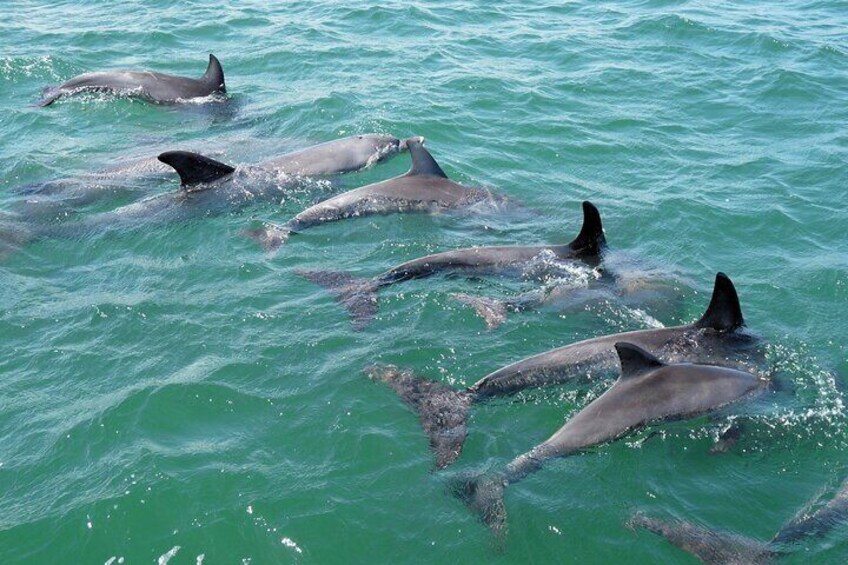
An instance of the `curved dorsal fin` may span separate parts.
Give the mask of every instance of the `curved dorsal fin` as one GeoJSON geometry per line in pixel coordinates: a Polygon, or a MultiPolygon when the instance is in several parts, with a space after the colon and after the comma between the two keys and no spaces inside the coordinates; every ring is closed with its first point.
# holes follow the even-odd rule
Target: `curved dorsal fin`
{"type": "Polygon", "coordinates": [[[168,151],[159,155],[158,160],[174,168],[180,177],[182,188],[190,188],[198,184],[212,182],[236,171],[233,167],[196,153],[181,151],[168,151]]]}
{"type": "Polygon", "coordinates": [[[641,348],[633,344],[625,342],[616,342],[615,347],[619,357],[621,366],[621,378],[624,379],[640,375],[646,371],[664,366],[665,364],[653,355],[641,348]]]}
{"type": "Polygon", "coordinates": [[[588,201],[584,201],[582,205],[584,218],[581,230],[577,237],[567,245],[580,256],[589,255],[598,255],[606,245],[600,214],[596,207],[588,201]]]}
{"type": "Polygon", "coordinates": [[[716,275],[714,288],[710,303],[702,317],[695,323],[696,327],[715,330],[721,332],[731,332],[745,325],[737,293],[732,281],[723,272],[718,272],[716,275]]]}
{"type": "Polygon", "coordinates": [[[217,91],[226,92],[225,82],[223,70],[219,61],[213,54],[209,54],[209,61],[207,69],[201,80],[211,84],[217,91]]]}
{"type": "Polygon", "coordinates": [[[412,160],[412,166],[406,175],[429,175],[447,178],[447,176],[432,156],[422,145],[420,138],[409,139],[407,144],[409,149],[412,160]]]}

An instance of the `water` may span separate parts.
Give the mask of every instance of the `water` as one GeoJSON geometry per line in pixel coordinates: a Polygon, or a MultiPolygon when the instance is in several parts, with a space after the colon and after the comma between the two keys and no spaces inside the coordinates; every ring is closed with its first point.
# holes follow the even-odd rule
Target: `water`
{"type": "MultiPolygon", "coordinates": [[[[0,25],[0,192],[3,210],[12,213],[20,186],[74,176],[169,149],[200,148],[238,165],[358,132],[421,136],[452,179],[491,188],[524,205],[519,212],[439,216],[390,216],[341,222],[310,230],[270,258],[239,233],[253,218],[284,221],[327,192],[316,191],[218,216],[33,242],[0,263],[0,373],[0,562],[160,563],[395,562],[692,562],[664,540],[622,527],[633,510],[768,539],[815,495],[827,498],[848,474],[848,437],[842,388],[848,368],[844,315],[848,292],[847,195],[848,4],[842,1],[538,3],[411,2],[397,5],[318,2],[193,4],[160,0],[135,6],[89,1],[43,3],[12,0],[0,25]],[[448,474],[431,473],[432,458],[416,418],[388,389],[367,380],[360,370],[374,361],[393,362],[459,387],[522,357],[579,339],[621,330],[690,321],[700,314],[718,269],[734,278],[750,329],[768,340],[770,360],[795,393],[769,401],[732,454],[707,454],[721,424],[703,420],[659,426],[660,436],[644,442],[645,433],[553,464],[506,492],[510,531],[504,548],[446,490],[448,474]],[[413,282],[382,293],[379,318],[365,331],[354,334],[345,313],[324,291],[294,274],[296,268],[335,268],[367,276],[424,253],[470,245],[569,241],[576,232],[583,198],[600,207],[611,249],[673,289],[661,300],[640,304],[610,296],[513,314],[493,332],[451,293],[506,296],[534,285],[436,278],[413,282]],[[200,77],[210,51],[223,63],[232,103],[164,107],[98,95],[60,101],[50,108],[33,108],[42,87],[93,69],[140,68],[200,77]]],[[[544,439],[604,387],[539,390],[475,409],[465,450],[454,472],[495,468],[544,439]]],[[[848,554],[845,525],[825,537],[802,542],[787,562],[842,563],[848,554]]],[[[81,217],[118,206],[144,194],[175,190],[174,178],[135,181],[135,195],[116,195],[81,209],[81,217]]],[[[409,158],[399,157],[328,189],[350,188],[404,172],[409,158]]]]}

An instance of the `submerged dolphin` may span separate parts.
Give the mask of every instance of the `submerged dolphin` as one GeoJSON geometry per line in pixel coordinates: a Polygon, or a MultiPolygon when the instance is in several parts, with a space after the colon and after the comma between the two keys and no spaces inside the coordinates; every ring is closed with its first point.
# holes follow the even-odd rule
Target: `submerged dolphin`
{"type": "Polygon", "coordinates": [[[664,537],[674,545],[692,554],[708,565],[753,564],[761,564],[770,563],[780,557],[789,554],[791,545],[812,537],[820,537],[825,535],[839,524],[848,520],[848,479],[842,484],[833,498],[811,514],[803,510],[789,522],[767,543],[737,535],[714,531],[683,522],[667,522],[636,514],[628,522],[628,527],[641,527],[664,537]]]}
{"type": "MultiPolygon", "coordinates": [[[[407,149],[409,140],[402,140],[387,134],[362,134],[330,141],[273,158],[249,168],[300,176],[328,176],[362,170],[391,157],[407,149]]],[[[182,186],[193,186],[198,184],[209,183],[228,177],[234,172],[235,168],[200,154],[183,151],[170,151],[160,155],[157,159],[176,170],[180,177],[182,186]]]]}
{"type": "Polygon", "coordinates": [[[457,493],[495,533],[502,534],[506,527],[506,512],[503,500],[504,489],[540,469],[547,460],[575,454],[586,448],[615,440],[654,421],[687,419],[711,412],[766,388],[767,381],[747,372],[719,366],[686,363],[666,364],[643,349],[630,343],[619,342],[614,345],[621,363],[621,376],[609,389],[570,419],[552,436],[526,453],[517,457],[495,476],[481,476],[457,486],[457,493]]]}
{"type": "Polygon", "coordinates": [[[490,274],[522,276],[527,265],[536,258],[548,252],[555,261],[579,261],[597,265],[606,243],[599,213],[594,205],[587,201],[582,203],[584,218],[581,230],[576,238],[568,244],[553,245],[472,247],[429,255],[400,264],[371,279],[357,279],[347,273],[334,271],[300,271],[301,275],[331,291],[339,302],[348,309],[356,329],[364,328],[377,312],[377,293],[379,289],[402,282],[447,273],[473,277],[490,274]]]}
{"type": "Polygon", "coordinates": [[[556,385],[580,378],[596,378],[615,368],[617,359],[615,343],[625,341],[651,351],[668,362],[690,361],[721,363],[735,362],[755,340],[742,330],[744,322],[736,290],[728,277],[718,272],[710,303],[702,317],[691,324],[665,328],[641,330],[592,338],[529,357],[495,371],[464,390],[456,390],[438,382],[422,379],[392,366],[370,368],[371,378],[386,382],[419,416],[436,457],[436,468],[445,468],[460,456],[467,432],[467,418],[471,406],[495,397],[508,396],[529,388],[556,385]]]}
{"type": "Polygon", "coordinates": [[[147,71],[117,71],[88,73],[77,76],[56,87],[45,89],[44,98],[36,105],[48,106],[62,96],[85,92],[107,92],[138,97],[156,103],[174,103],[189,99],[208,96],[215,93],[226,93],[224,75],[219,60],[210,53],[207,70],[201,78],[195,79],[147,71]]]}
{"type": "Polygon", "coordinates": [[[353,217],[409,212],[429,212],[434,213],[471,205],[485,200],[496,199],[491,193],[483,189],[466,187],[451,181],[423,145],[420,139],[408,140],[413,167],[405,174],[394,178],[355,189],[323,201],[301,212],[283,225],[265,224],[262,228],[247,230],[246,234],[255,240],[267,250],[277,249],[286,242],[291,235],[313,226],[353,217]]]}

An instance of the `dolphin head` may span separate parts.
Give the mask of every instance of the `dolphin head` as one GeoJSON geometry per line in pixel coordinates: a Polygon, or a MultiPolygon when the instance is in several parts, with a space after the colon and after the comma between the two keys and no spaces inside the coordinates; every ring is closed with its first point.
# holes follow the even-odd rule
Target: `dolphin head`
{"type": "Polygon", "coordinates": [[[394,136],[386,134],[362,134],[353,137],[352,140],[363,153],[367,155],[367,166],[371,166],[408,149],[408,140],[401,140],[394,136]]]}

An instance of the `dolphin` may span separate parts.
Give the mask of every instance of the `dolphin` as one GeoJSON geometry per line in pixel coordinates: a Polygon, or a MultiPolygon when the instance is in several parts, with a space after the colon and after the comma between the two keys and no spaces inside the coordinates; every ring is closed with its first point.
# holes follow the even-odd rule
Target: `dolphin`
{"type": "Polygon", "coordinates": [[[499,200],[487,190],[467,187],[451,181],[423,145],[421,139],[414,139],[407,142],[413,165],[406,174],[384,181],[364,186],[341,194],[321,202],[301,212],[283,225],[267,223],[260,228],[245,230],[246,235],[257,241],[265,250],[272,251],[284,244],[292,234],[301,232],[310,227],[353,217],[410,212],[425,212],[436,213],[471,205],[486,200],[499,200]]]}
{"type": "MultiPolygon", "coordinates": [[[[153,157],[139,158],[117,164],[103,170],[72,178],[62,179],[20,187],[14,191],[26,197],[17,205],[27,217],[62,214],[68,205],[79,206],[88,204],[105,195],[115,195],[139,191],[136,180],[175,171],[182,177],[186,186],[199,183],[201,178],[209,182],[229,177],[235,168],[204,155],[193,152],[163,152],[164,158],[153,157]]],[[[260,173],[284,174],[311,177],[324,177],[362,170],[406,150],[406,141],[387,134],[361,134],[330,141],[285,154],[248,167],[260,173]]]]}
{"type": "Polygon", "coordinates": [[[755,339],[743,331],[744,322],[737,294],[732,282],[723,272],[716,275],[713,293],[709,305],[701,318],[691,324],[665,328],[640,330],[592,338],[531,356],[495,371],[463,390],[457,390],[440,383],[419,378],[394,366],[374,366],[367,369],[372,379],[387,383],[419,416],[436,458],[436,468],[441,469],[453,463],[460,455],[467,432],[467,418],[472,405],[494,398],[512,395],[529,388],[557,385],[579,379],[599,378],[615,370],[617,358],[615,343],[625,341],[651,351],[667,362],[690,361],[732,363],[744,358],[755,339]]]}
{"type": "Polygon", "coordinates": [[[219,61],[214,55],[210,54],[208,66],[204,75],[198,79],[182,77],[147,71],[117,71],[88,73],[77,76],[56,87],[45,88],[44,98],[36,104],[43,107],[50,105],[62,96],[71,95],[81,92],[107,92],[138,97],[158,104],[175,103],[189,99],[208,96],[216,93],[225,94],[226,90],[223,71],[219,61]]]}
{"type": "MultiPolygon", "coordinates": [[[[387,159],[407,149],[409,140],[401,140],[394,136],[386,134],[361,134],[330,141],[273,158],[250,168],[260,171],[307,177],[320,177],[346,173],[362,170],[387,159]]],[[[208,184],[228,177],[235,171],[234,167],[196,153],[184,151],[169,151],[159,155],[158,160],[172,167],[180,177],[182,186],[189,187],[201,184],[208,184]]],[[[423,138],[412,138],[417,141],[423,138]]]]}
{"type": "Polygon", "coordinates": [[[347,308],[352,318],[355,329],[362,329],[377,313],[377,293],[379,289],[409,280],[424,278],[439,274],[455,274],[470,277],[492,274],[523,277],[527,266],[535,259],[547,255],[557,261],[579,261],[596,267],[606,243],[599,213],[594,205],[586,200],[583,205],[583,225],[577,237],[571,243],[556,245],[507,246],[473,247],[438,253],[418,258],[398,265],[371,279],[357,279],[347,273],[335,271],[298,271],[302,276],[330,290],[339,302],[347,308]]]}
{"type": "Polygon", "coordinates": [[[674,545],[692,554],[708,565],[753,564],[763,564],[770,563],[789,554],[792,546],[809,538],[824,536],[839,524],[848,520],[848,479],[842,484],[832,499],[811,514],[807,510],[816,500],[810,501],[807,507],[781,528],[769,542],[763,542],[734,534],[729,534],[695,526],[686,522],[668,522],[648,517],[638,513],[631,517],[627,524],[631,528],[639,527],[664,537],[674,545]]]}
{"type": "Polygon", "coordinates": [[[657,421],[687,419],[710,413],[768,388],[768,381],[746,371],[712,365],[685,363],[667,364],[638,346],[621,341],[614,344],[621,366],[620,377],[610,388],[571,418],[547,440],[514,459],[494,476],[481,476],[456,484],[455,492],[499,537],[506,532],[506,512],[503,500],[504,489],[540,469],[548,459],[570,456],[591,447],[616,440],[637,429],[657,421]]]}
{"type": "MultiPolygon", "coordinates": [[[[311,178],[303,172],[325,175],[363,169],[406,149],[406,142],[390,135],[380,134],[355,135],[324,143],[273,159],[260,165],[237,168],[202,155],[181,151],[170,151],[159,154],[157,162],[177,172],[181,180],[180,190],[153,196],[77,222],[65,222],[53,225],[40,225],[34,221],[44,214],[61,215],[66,213],[61,200],[38,200],[31,197],[22,203],[26,205],[18,215],[22,219],[8,224],[4,229],[0,229],[0,240],[6,240],[10,249],[18,248],[24,243],[40,237],[74,237],[78,234],[119,226],[138,220],[172,221],[205,213],[213,214],[236,209],[260,199],[277,198],[311,178]],[[284,175],[268,179],[269,173],[284,175]]],[[[91,191],[78,190],[68,195],[77,205],[92,201],[91,191]]]]}

